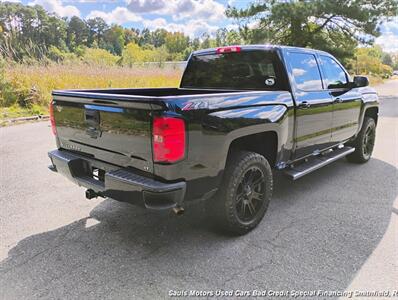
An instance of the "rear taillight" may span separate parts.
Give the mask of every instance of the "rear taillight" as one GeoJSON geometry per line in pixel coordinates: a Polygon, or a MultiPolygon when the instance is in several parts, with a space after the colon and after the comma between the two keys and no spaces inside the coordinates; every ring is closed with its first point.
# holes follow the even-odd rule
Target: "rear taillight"
{"type": "Polygon", "coordinates": [[[219,54],[226,53],[239,52],[241,51],[241,47],[237,46],[230,46],[226,47],[221,47],[216,49],[216,53],[219,54]]]}
{"type": "Polygon", "coordinates": [[[57,134],[55,122],[54,113],[53,103],[51,100],[49,107],[50,121],[53,134],[55,135],[57,134]]]}
{"type": "Polygon", "coordinates": [[[172,163],[180,160],[184,158],[185,154],[186,143],[185,128],[185,123],[183,119],[172,117],[163,117],[154,117],[153,122],[153,154],[154,162],[159,162],[172,163]]]}

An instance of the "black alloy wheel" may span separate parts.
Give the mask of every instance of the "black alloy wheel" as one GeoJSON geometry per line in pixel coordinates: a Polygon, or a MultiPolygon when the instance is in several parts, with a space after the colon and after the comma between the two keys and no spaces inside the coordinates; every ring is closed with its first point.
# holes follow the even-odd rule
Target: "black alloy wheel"
{"type": "Polygon", "coordinates": [[[369,117],[365,117],[360,131],[355,139],[346,144],[355,148],[355,151],[347,156],[347,160],[351,162],[358,163],[363,163],[367,162],[371,158],[375,143],[376,133],[376,124],[374,119],[369,117]]]}
{"type": "Polygon", "coordinates": [[[264,203],[265,193],[265,181],[264,174],[260,168],[253,166],[244,173],[238,186],[236,197],[236,208],[237,214],[239,218],[242,222],[251,222],[256,215],[261,209],[264,203]]]}
{"type": "Polygon", "coordinates": [[[223,229],[233,234],[242,235],[247,233],[258,225],[263,218],[267,210],[272,195],[273,181],[272,170],[266,158],[258,153],[246,151],[236,151],[229,156],[222,183],[220,188],[215,197],[207,202],[207,210],[217,224],[223,229]]]}
{"type": "Polygon", "coordinates": [[[375,140],[375,129],[374,122],[367,127],[365,132],[362,150],[363,152],[363,156],[366,158],[370,158],[371,155],[373,151],[375,140]]]}

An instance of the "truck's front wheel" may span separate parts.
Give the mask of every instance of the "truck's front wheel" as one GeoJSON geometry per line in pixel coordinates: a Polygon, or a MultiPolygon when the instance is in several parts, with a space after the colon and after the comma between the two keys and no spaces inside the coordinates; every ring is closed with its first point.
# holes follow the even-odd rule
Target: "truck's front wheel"
{"type": "Polygon", "coordinates": [[[265,157],[257,153],[244,151],[238,151],[231,156],[227,164],[221,188],[214,199],[209,204],[217,223],[230,232],[237,234],[245,234],[257,226],[262,219],[268,207],[272,194],[272,189],[273,183],[271,167],[265,157]]]}
{"type": "Polygon", "coordinates": [[[371,157],[373,150],[375,141],[376,129],[376,125],[375,120],[369,117],[365,117],[362,125],[361,130],[355,140],[351,143],[354,148],[355,146],[355,151],[351,154],[347,156],[347,160],[351,162],[358,163],[364,163],[368,161],[371,157]]]}

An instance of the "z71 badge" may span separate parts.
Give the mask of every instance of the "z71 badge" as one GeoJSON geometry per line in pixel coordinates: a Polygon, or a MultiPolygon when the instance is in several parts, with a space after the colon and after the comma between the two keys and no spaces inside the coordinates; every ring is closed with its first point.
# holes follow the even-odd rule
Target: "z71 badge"
{"type": "Polygon", "coordinates": [[[207,101],[192,101],[190,102],[186,102],[181,109],[181,110],[185,111],[190,110],[205,109],[209,106],[207,101]]]}

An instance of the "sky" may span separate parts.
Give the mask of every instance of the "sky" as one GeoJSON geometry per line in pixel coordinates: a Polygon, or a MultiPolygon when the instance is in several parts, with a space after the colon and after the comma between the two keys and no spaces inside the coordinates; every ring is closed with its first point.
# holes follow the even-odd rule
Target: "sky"
{"type": "MultiPolygon", "coordinates": [[[[226,18],[224,12],[228,4],[239,7],[245,7],[252,1],[246,0],[12,0],[10,1],[31,5],[38,4],[44,7],[47,11],[55,13],[62,17],[70,17],[76,15],[84,19],[96,17],[101,17],[109,24],[118,24],[127,27],[142,28],[146,27],[152,30],[159,28],[163,28],[171,31],[176,31],[183,32],[192,37],[197,37],[206,32],[215,32],[219,27],[236,28],[236,26],[231,19],[226,18]]],[[[379,44],[387,52],[398,52],[398,17],[395,17],[391,22],[385,23],[381,26],[382,35],[376,39],[376,44],[379,44]]]]}

